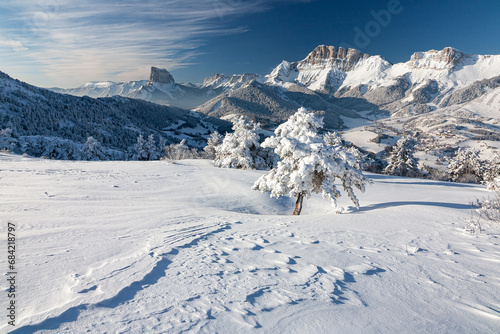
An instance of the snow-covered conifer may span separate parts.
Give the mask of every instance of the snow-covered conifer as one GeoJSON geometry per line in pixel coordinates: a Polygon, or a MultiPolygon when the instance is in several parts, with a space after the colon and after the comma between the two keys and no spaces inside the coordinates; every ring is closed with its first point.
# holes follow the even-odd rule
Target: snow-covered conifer
{"type": "Polygon", "coordinates": [[[497,192],[500,196],[500,175],[493,179],[487,183],[487,187],[489,191],[490,190],[497,192]]]}
{"type": "Polygon", "coordinates": [[[331,146],[344,145],[344,141],[343,141],[341,136],[336,132],[327,132],[324,136],[324,140],[326,144],[331,146]]]}
{"type": "Polygon", "coordinates": [[[327,132],[324,136],[325,143],[331,146],[335,146],[339,145],[344,146],[347,152],[353,155],[355,162],[353,166],[358,169],[362,169],[365,162],[366,155],[361,152],[357,147],[353,145],[347,146],[341,136],[336,132],[327,132]]]}
{"type": "Polygon", "coordinates": [[[45,142],[44,152],[43,150],[42,156],[49,159],[66,160],[70,160],[74,159],[75,149],[74,145],[67,141],[62,140],[58,138],[50,139],[45,142]]]}
{"type": "Polygon", "coordinates": [[[488,186],[489,188],[494,186],[495,182],[496,183],[495,179],[500,178],[500,153],[497,152],[493,157],[492,159],[486,162],[485,167],[483,178],[485,182],[488,186]],[[490,187],[490,182],[492,185],[490,187]]]}
{"type": "Polygon", "coordinates": [[[421,175],[421,173],[418,168],[418,163],[414,155],[414,147],[416,144],[416,140],[406,136],[399,139],[393,147],[388,159],[388,165],[385,169],[385,174],[407,177],[417,177],[421,175]]]}
{"type": "Polygon", "coordinates": [[[147,160],[158,160],[160,156],[160,150],[159,150],[153,135],[152,133],[151,135],[149,135],[147,140],[145,144],[144,145],[144,150],[146,151],[147,155],[147,160]]]}
{"type": "Polygon", "coordinates": [[[448,168],[448,174],[451,180],[456,182],[473,183],[477,183],[481,182],[483,175],[483,169],[481,163],[479,159],[479,151],[474,149],[466,148],[467,149],[460,148],[454,157],[450,161],[448,168]]]}
{"type": "Polygon", "coordinates": [[[11,128],[5,128],[7,129],[2,129],[0,132],[0,150],[4,150],[13,151],[16,146],[18,142],[18,140],[13,136],[13,132],[11,128]]]}
{"type": "Polygon", "coordinates": [[[95,160],[93,161],[101,160],[105,160],[107,159],[107,155],[102,146],[100,142],[95,139],[95,138],[91,136],[89,137],[88,137],[85,143],[81,149],[81,159],[84,160],[95,160]]]}
{"type": "Polygon", "coordinates": [[[269,137],[262,143],[262,147],[273,148],[275,153],[281,158],[276,167],[256,181],[252,189],[270,193],[271,197],[289,196],[297,199],[294,214],[300,214],[304,197],[308,198],[312,193],[322,193],[323,198],[330,200],[333,206],[336,207],[336,199],[341,196],[335,184],[336,179],[340,180],[344,189],[357,208],[360,204],[354,193],[353,186],[364,192],[368,180],[360,171],[353,167],[354,159],[351,154],[347,153],[342,145],[328,145],[326,141],[332,144],[331,137],[318,134],[318,130],[323,126],[323,118],[301,107],[297,112],[275,130],[275,136],[269,137]]]}
{"type": "Polygon", "coordinates": [[[217,167],[245,169],[264,169],[268,166],[269,162],[265,160],[266,154],[262,154],[259,142],[259,135],[260,125],[253,123],[247,116],[241,116],[232,120],[234,132],[226,135],[221,144],[215,147],[214,165],[217,167]]]}
{"type": "Polygon", "coordinates": [[[146,142],[146,141],[142,135],[138,135],[137,142],[129,149],[130,151],[131,156],[132,160],[140,160],[144,161],[145,160],[149,160],[148,158],[148,154],[145,148],[146,142]]]}
{"type": "Polygon", "coordinates": [[[214,131],[207,140],[207,144],[204,149],[209,159],[213,159],[215,157],[216,147],[220,145],[222,142],[222,136],[216,131],[214,131]]]}

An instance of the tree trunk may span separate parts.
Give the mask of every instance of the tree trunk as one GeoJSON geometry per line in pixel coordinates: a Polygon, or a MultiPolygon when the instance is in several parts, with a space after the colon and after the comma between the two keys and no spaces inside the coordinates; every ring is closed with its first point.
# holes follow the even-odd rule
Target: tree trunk
{"type": "Polygon", "coordinates": [[[300,215],[300,213],[302,209],[303,195],[301,194],[299,194],[297,198],[295,209],[293,213],[293,215],[300,215]]]}

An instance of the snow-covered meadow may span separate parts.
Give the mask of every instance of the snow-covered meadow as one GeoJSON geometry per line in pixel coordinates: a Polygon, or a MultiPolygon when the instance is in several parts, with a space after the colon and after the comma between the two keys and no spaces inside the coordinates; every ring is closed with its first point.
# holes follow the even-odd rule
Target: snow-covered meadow
{"type": "MultiPolygon", "coordinates": [[[[85,162],[45,160],[0,154],[1,244],[6,244],[8,222],[16,224],[17,248],[17,327],[8,326],[5,318],[0,324],[0,332],[26,333],[403,333],[498,333],[500,329],[500,225],[483,223],[484,231],[477,235],[465,231],[466,220],[470,217],[470,203],[491,194],[482,186],[368,174],[374,182],[363,195],[359,193],[360,209],[355,209],[345,193],[339,202],[347,207],[346,213],[337,215],[328,202],[317,196],[305,202],[301,216],[292,216],[294,199],[270,199],[268,194],[250,190],[252,185],[265,172],[215,168],[206,160],[131,162],[85,162]]],[[[7,259],[5,247],[0,266],[6,271],[7,259]]],[[[6,296],[7,283],[4,279],[0,285],[6,296]]]]}

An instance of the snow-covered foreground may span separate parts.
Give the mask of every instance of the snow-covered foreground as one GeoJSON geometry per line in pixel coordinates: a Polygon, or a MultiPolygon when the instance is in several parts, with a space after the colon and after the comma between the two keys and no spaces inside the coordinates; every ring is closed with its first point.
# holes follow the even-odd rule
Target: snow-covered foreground
{"type": "MultiPolygon", "coordinates": [[[[500,226],[483,224],[487,230],[475,237],[463,229],[470,212],[469,202],[489,195],[482,186],[478,186],[371,175],[374,182],[360,198],[361,208],[336,216],[328,202],[316,197],[306,202],[301,216],[291,216],[294,201],[286,199],[277,201],[249,188],[263,172],[213,168],[208,161],[154,162],[80,162],[52,161],[0,155],[1,241],[5,250],[8,221],[17,225],[17,325],[13,333],[85,332],[98,333],[385,333],[498,333],[500,326],[500,226]]],[[[2,280],[2,305],[6,305],[6,281],[2,280]]],[[[11,330],[5,317],[0,326],[1,333],[11,330]]],[[[6,273],[6,252],[1,258],[1,266],[6,273]]],[[[345,195],[341,203],[349,204],[345,195]]]]}

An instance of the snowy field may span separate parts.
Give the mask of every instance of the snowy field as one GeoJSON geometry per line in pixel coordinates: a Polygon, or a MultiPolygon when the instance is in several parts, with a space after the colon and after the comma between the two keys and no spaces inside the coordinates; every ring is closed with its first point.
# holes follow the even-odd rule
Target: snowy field
{"type": "MultiPolygon", "coordinates": [[[[209,161],[153,162],[81,162],[41,160],[3,154],[0,158],[1,222],[0,240],[4,252],[0,266],[7,272],[6,240],[8,222],[16,224],[17,308],[16,327],[8,326],[5,314],[0,325],[0,332],[27,333],[500,333],[500,226],[485,224],[483,233],[474,236],[464,230],[465,220],[471,216],[469,202],[489,195],[482,186],[372,175],[373,184],[359,197],[361,209],[348,207],[345,214],[335,215],[327,201],[317,197],[305,202],[301,216],[291,216],[294,200],[276,200],[249,188],[264,172],[212,168],[209,161]]],[[[1,282],[4,314],[7,301],[7,281],[1,282]]],[[[345,193],[340,203],[350,205],[345,193]]]]}

